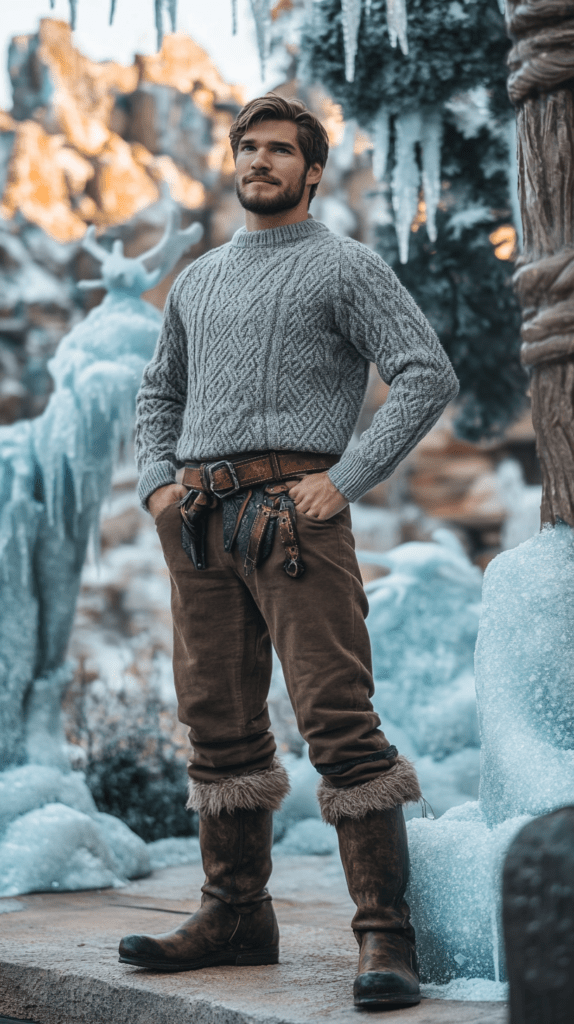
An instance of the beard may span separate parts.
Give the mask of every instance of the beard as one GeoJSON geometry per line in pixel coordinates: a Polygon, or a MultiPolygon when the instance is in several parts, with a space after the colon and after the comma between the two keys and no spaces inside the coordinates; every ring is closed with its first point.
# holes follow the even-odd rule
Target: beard
{"type": "Polygon", "coordinates": [[[239,200],[244,209],[257,214],[275,214],[295,208],[300,202],[304,194],[307,172],[305,171],[297,183],[286,187],[268,198],[261,196],[247,197],[241,187],[240,182],[236,178],[236,193],[239,200]]]}

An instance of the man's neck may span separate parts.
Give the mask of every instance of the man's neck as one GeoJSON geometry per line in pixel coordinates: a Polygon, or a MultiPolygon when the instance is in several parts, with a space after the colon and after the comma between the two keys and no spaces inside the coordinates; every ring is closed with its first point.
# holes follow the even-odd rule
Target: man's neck
{"type": "Polygon", "coordinates": [[[300,205],[290,210],[281,211],[280,213],[266,215],[264,214],[259,214],[249,211],[245,211],[245,226],[247,231],[257,231],[270,229],[284,226],[306,221],[310,216],[305,199],[305,207],[300,205]]]}

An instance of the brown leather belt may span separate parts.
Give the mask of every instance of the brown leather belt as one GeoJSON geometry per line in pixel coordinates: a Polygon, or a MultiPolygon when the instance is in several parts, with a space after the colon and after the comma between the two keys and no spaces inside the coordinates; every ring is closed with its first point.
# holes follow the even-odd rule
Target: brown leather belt
{"type": "Polygon", "coordinates": [[[328,470],[339,460],[339,456],[305,452],[268,451],[237,459],[204,462],[199,465],[185,465],[182,482],[185,487],[214,495],[219,498],[225,498],[245,489],[272,482],[285,480],[304,473],[310,473],[328,470]]]}

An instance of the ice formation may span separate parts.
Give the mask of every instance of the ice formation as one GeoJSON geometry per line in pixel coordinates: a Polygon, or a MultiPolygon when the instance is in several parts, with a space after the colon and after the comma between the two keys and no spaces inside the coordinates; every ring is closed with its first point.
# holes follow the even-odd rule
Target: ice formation
{"type": "Polygon", "coordinates": [[[162,242],[138,259],[125,259],[118,242],[111,253],[88,236],[86,244],[102,263],[102,279],[83,286],[106,286],[107,298],[63,339],[50,365],[55,387],[45,412],[35,419],[0,428],[0,601],[3,611],[0,627],[0,767],[0,817],[5,831],[0,833],[0,876],[12,895],[31,888],[100,886],[133,870],[140,871],[145,860],[141,841],[127,830],[134,848],[117,859],[106,837],[115,845],[126,825],[113,826],[98,815],[82,778],[72,776],[61,723],[60,699],[69,674],[64,660],[79,587],[80,574],[91,532],[97,527],[101,502],[107,493],[113,462],[123,439],[130,435],[133,403],[143,368],[152,354],[161,321],[160,313],[138,296],[167,274],[181,254],[202,235],[199,224],[177,232],[172,214],[162,242]],[[27,783],[16,786],[12,772],[33,772],[27,783]],[[7,858],[14,861],[12,874],[6,875],[7,858]],[[84,806],[78,806],[78,788],[83,791],[84,806]],[[52,792],[46,792],[47,778],[52,778],[52,792]],[[49,777],[50,770],[63,778],[49,777]]]}
{"type": "Polygon", "coordinates": [[[343,19],[343,30],[345,53],[345,76],[347,81],[353,82],[355,73],[355,62],[358,45],[358,35],[360,26],[362,9],[362,0],[341,0],[343,19]]]}
{"type": "Polygon", "coordinates": [[[506,123],[505,128],[507,138],[508,152],[508,167],[507,171],[508,181],[509,196],[512,212],[512,221],[517,233],[518,246],[520,247],[522,243],[522,219],[519,196],[518,179],[517,140],[516,118],[513,115],[506,123]]]}
{"type": "Polygon", "coordinates": [[[371,136],[373,143],[373,172],[374,176],[377,181],[383,181],[387,165],[390,145],[390,113],[382,106],[378,112],[371,126],[371,136]]]}
{"type": "Polygon", "coordinates": [[[563,523],[553,528],[547,526],[536,536],[513,550],[500,554],[488,568],[484,584],[484,605],[476,652],[477,692],[482,743],[480,801],[489,826],[523,814],[537,815],[574,801],[574,701],[572,690],[574,655],[574,532],[563,523]]]}
{"type": "Polygon", "coordinates": [[[441,179],[440,173],[441,165],[441,148],[443,128],[441,111],[437,107],[424,112],[422,124],[421,146],[422,150],[422,179],[426,209],[426,223],[428,236],[431,242],[435,242],[437,237],[436,222],[436,213],[440,197],[441,179]]]}
{"type": "MultiPolygon", "coordinates": [[[[440,196],[440,164],[442,133],[442,114],[438,108],[423,108],[398,115],[395,121],[395,164],[391,181],[392,197],[400,259],[402,263],[407,263],[411,225],[418,208],[420,179],[416,148],[420,145],[422,160],[422,180],[426,212],[427,231],[432,242],[436,239],[436,212],[440,196]]],[[[382,177],[381,168],[386,163],[385,122],[383,113],[381,123],[375,122],[374,127],[375,154],[378,146],[379,152],[376,156],[376,175],[382,177]]]]}
{"type": "Polygon", "coordinates": [[[395,48],[397,44],[397,39],[404,55],[408,55],[407,24],[406,0],[387,0],[387,21],[390,43],[395,48]]]}
{"type": "MultiPolygon", "coordinates": [[[[367,621],[373,652],[373,668],[376,688],[373,700],[389,740],[416,761],[425,797],[437,815],[478,795],[479,743],[473,671],[473,658],[480,614],[481,574],[471,563],[454,535],[445,530],[438,530],[432,543],[412,542],[378,555],[375,561],[391,569],[390,574],[366,585],[370,608],[367,621]]],[[[373,561],[373,556],[359,551],[359,557],[373,561]]]]}
{"type": "Polygon", "coordinates": [[[546,528],[520,546],[498,556],[487,568],[483,590],[483,606],[476,651],[476,684],[481,743],[481,769],[479,801],[452,808],[437,820],[413,820],[408,823],[412,869],[408,895],[418,936],[423,980],[436,982],[471,976],[498,981],[504,978],[500,922],[501,865],[507,847],[518,830],[532,817],[574,801],[574,709],[572,701],[572,665],[574,653],[574,595],[571,584],[574,567],[574,533],[566,524],[546,528]]]}
{"type": "Polygon", "coordinates": [[[126,878],[140,877],[150,872],[150,858],[146,844],[119,819],[98,812],[81,772],[64,772],[57,768],[44,765],[26,765],[0,772],[0,896],[12,896],[32,891],[73,890],[122,885],[126,878]]]}
{"type": "Polygon", "coordinates": [[[396,135],[395,152],[395,165],[392,178],[392,197],[400,259],[401,263],[406,263],[408,259],[409,238],[413,219],[417,211],[419,187],[419,171],[416,154],[416,144],[421,141],[422,121],[420,110],[398,115],[395,122],[396,135]]]}
{"type": "Polygon", "coordinates": [[[496,473],[499,497],[507,512],[501,535],[501,545],[503,550],[508,550],[517,546],[537,534],[540,528],[540,508],[542,497],[542,485],[527,485],[524,480],[522,468],[516,460],[509,458],[500,463],[496,473]]]}

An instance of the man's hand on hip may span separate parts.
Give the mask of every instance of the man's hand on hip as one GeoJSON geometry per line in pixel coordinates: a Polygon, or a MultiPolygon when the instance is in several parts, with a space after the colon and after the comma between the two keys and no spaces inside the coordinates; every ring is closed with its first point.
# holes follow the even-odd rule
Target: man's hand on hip
{"type": "Polygon", "coordinates": [[[294,500],[297,510],[312,518],[320,520],[328,520],[347,506],[348,502],[335,486],[326,472],[305,475],[302,479],[294,481],[286,481],[290,497],[294,500]]]}
{"type": "Polygon", "coordinates": [[[151,494],[147,502],[147,507],[155,520],[159,514],[165,507],[178,501],[185,496],[187,490],[182,484],[172,483],[159,488],[151,494]]]}

